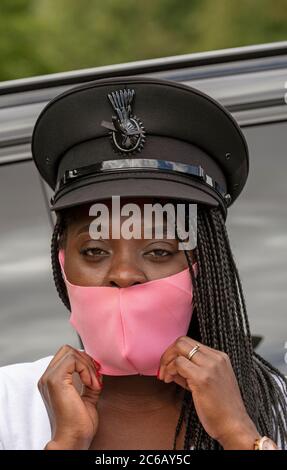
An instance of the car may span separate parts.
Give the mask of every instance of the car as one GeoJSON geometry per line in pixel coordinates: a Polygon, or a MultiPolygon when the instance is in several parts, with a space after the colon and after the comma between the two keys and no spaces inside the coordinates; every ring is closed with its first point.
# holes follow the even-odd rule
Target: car
{"type": "Polygon", "coordinates": [[[50,261],[50,240],[55,219],[50,209],[51,190],[40,177],[32,160],[30,145],[33,126],[40,112],[50,99],[71,87],[101,78],[123,75],[144,75],[177,81],[197,88],[215,98],[229,110],[240,125],[247,140],[250,153],[250,171],[247,183],[236,204],[230,207],[227,222],[231,245],[241,278],[256,351],[286,374],[287,366],[287,317],[286,313],[287,297],[287,161],[286,154],[287,132],[287,41],[141,61],[9,81],[0,83],[0,183],[1,193],[0,216],[0,296],[1,300],[0,365],[29,361],[55,353],[61,345],[67,343],[79,348],[79,339],[68,322],[69,314],[59,299],[53,283],[50,261]]]}

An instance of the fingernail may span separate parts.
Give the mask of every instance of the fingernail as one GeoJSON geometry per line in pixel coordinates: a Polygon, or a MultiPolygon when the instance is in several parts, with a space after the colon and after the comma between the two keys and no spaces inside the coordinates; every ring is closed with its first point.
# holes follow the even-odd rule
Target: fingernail
{"type": "Polygon", "coordinates": [[[92,383],[93,381],[93,386],[97,388],[99,381],[96,375],[94,374],[93,373],[92,383]]]}
{"type": "Polygon", "coordinates": [[[160,376],[160,367],[157,372],[157,378],[160,379],[159,374],[160,376]]]}
{"type": "Polygon", "coordinates": [[[93,361],[98,368],[100,369],[101,368],[101,364],[94,359],[93,360],[93,361]]]}
{"type": "Polygon", "coordinates": [[[98,388],[99,386],[101,390],[102,388],[102,384],[98,374],[96,374],[96,382],[98,388]]]}
{"type": "MultiPolygon", "coordinates": [[[[103,381],[99,378],[98,379],[98,383],[99,383],[101,390],[103,387],[103,381]]],[[[101,377],[102,379],[102,376],[101,377]]]]}
{"type": "Polygon", "coordinates": [[[103,378],[102,374],[98,371],[96,371],[98,381],[102,387],[103,382],[103,378]]]}

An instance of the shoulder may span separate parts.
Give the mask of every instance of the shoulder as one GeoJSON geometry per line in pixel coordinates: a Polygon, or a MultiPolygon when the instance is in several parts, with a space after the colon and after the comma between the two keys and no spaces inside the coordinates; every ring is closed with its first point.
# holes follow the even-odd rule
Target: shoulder
{"type": "Polygon", "coordinates": [[[54,356],[50,355],[31,362],[17,363],[0,367],[0,386],[6,383],[6,381],[14,383],[19,383],[25,386],[29,385],[38,375],[44,372],[53,357],[54,356]],[[25,382],[23,384],[23,378],[25,382]]]}
{"type": "Polygon", "coordinates": [[[45,371],[53,356],[51,355],[32,362],[20,363],[0,367],[0,448],[5,449],[35,449],[40,448],[50,439],[50,426],[48,417],[44,403],[38,389],[38,380],[45,371]]]}

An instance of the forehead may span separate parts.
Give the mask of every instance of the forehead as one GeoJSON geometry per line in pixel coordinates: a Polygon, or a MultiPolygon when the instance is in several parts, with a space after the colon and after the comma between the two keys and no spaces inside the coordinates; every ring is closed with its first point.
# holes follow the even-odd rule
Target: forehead
{"type": "Polygon", "coordinates": [[[185,211],[190,208],[181,201],[183,209],[183,214],[177,205],[178,201],[170,199],[148,198],[119,198],[117,203],[111,198],[95,203],[76,206],[65,212],[68,236],[73,238],[88,232],[92,239],[124,239],[128,240],[132,239],[169,239],[176,240],[180,237],[185,241],[189,239],[190,233],[193,241],[194,237],[193,227],[196,231],[196,223],[190,227],[190,216],[196,215],[185,211]]]}
{"type": "MultiPolygon", "coordinates": [[[[65,210],[64,212],[66,216],[69,225],[77,225],[82,223],[86,221],[89,221],[96,216],[95,209],[97,203],[97,208],[105,207],[110,220],[116,215],[116,210],[118,207],[122,211],[125,205],[129,205],[131,204],[136,205],[139,210],[140,216],[142,220],[144,216],[145,205],[149,205],[160,204],[162,208],[168,203],[173,205],[172,200],[161,199],[157,198],[149,198],[120,198],[119,202],[113,203],[111,198],[96,202],[87,204],[79,205],[65,210]],[[91,207],[93,211],[90,216],[91,207]]],[[[165,220],[166,215],[163,211],[163,220],[165,220]]],[[[122,218],[128,217],[128,215],[121,215],[122,218]]]]}

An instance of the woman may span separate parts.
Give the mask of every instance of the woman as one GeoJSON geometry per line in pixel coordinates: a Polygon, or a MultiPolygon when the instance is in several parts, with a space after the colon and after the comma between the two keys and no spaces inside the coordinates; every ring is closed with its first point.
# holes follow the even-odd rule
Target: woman
{"type": "MultiPolygon", "coordinates": [[[[231,251],[225,225],[228,204],[237,197],[247,178],[246,153],[235,159],[228,192],[227,157],[220,166],[214,157],[223,158],[218,143],[225,130],[229,147],[239,148],[238,136],[244,141],[239,129],[224,109],[208,97],[209,114],[204,113],[205,124],[217,127],[209,138],[210,154],[193,144],[203,124],[199,117],[206,103],[206,95],[166,81],[124,78],[97,82],[94,86],[82,87],[63,95],[44,110],[35,127],[33,138],[33,156],[41,174],[56,191],[52,204],[57,216],[51,247],[53,275],[60,298],[71,312],[70,320],[82,339],[84,349],[78,350],[66,344],[51,358],[37,378],[37,384],[49,418],[50,434],[44,449],[236,449],[275,448],[274,442],[286,448],[286,380],[282,374],[253,351],[249,326],[240,279],[231,251]],[[99,200],[106,209],[112,209],[111,198],[106,195],[111,190],[122,197],[121,203],[135,203],[141,210],[150,202],[172,203],[177,214],[179,202],[186,207],[191,201],[197,203],[197,243],[191,248],[180,249],[182,227],[176,222],[175,239],[166,231],[162,238],[153,233],[151,237],[128,238],[121,233],[119,237],[91,237],[91,224],[98,211],[91,211],[92,204],[99,200]],[[86,113],[91,104],[90,91],[98,93],[96,115],[101,128],[109,129],[113,151],[125,156],[139,152],[141,158],[128,160],[116,156],[110,165],[106,133],[92,137],[87,129],[92,120],[86,113]],[[162,117],[161,126],[168,134],[163,138],[157,126],[160,115],[148,114],[152,98],[158,97],[162,117]],[[134,94],[128,86],[144,94],[138,105],[144,125],[132,112],[134,94]],[[188,117],[182,106],[189,112],[197,104],[196,112],[199,122],[182,130],[188,117]],[[107,96],[116,114],[107,122],[107,105],[103,98],[107,96]],[[57,130],[68,109],[69,118],[65,123],[70,131],[57,130]],[[174,110],[172,131],[164,107],[174,110]],[[199,180],[198,164],[202,164],[207,177],[199,180]],[[102,161],[92,165],[90,159],[99,156],[102,161]],[[231,185],[233,173],[239,183],[231,185]],[[70,113],[77,108],[77,120],[70,113]],[[125,91],[117,91],[124,81],[125,91]],[[48,155],[43,162],[43,147],[48,155]]],[[[119,214],[112,211],[108,218],[108,227],[112,225],[119,214]]],[[[121,227],[129,214],[120,212],[121,227]]],[[[190,218],[187,212],[184,229],[189,227],[190,218]]],[[[140,216],[141,228],[146,222],[146,217],[140,216]]]]}
{"type": "Polygon", "coordinates": [[[174,445],[179,434],[181,440],[178,448],[200,448],[251,449],[256,437],[267,434],[276,440],[285,433],[284,416],[279,410],[278,404],[285,408],[285,398],[276,380],[276,376],[284,382],[282,375],[253,352],[247,318],[238,274],[231,252],[222,215],[217,209],[200,209],[198,216],[198,246],[193,252],[177,250],[178,241],[167,238],[160,240],[123,240],[99,241],[91,240],[87,232],[81,233],[77,241],[75,234],[89,223],[88,210],[80,206],[77,213],[71,210],[69,216],[59,217],[55,230],[52,245],[53,273],[58,292],[65,305],[70,309],[69,301],[57,259],[58,253],[57,238],[60,234],[60,247],[65,250],[65,271],[69,280],[80,285],[115,285],[122,288],[170,275],[189,266],[192,274],[192,257],[197,260],[200,275],[192,279],[197,308],[193,316],[186,337],[180,337],[161,358],[159,379],[168,385],[159,384],[153,377],[135,376],[104,376],[97,381],[98,366],[93,364],[84,352],[79,354],[67,346],[59,351],[40,382],[40,388],[50,410],[59,409],[59,414],[52,422],[54,426],[54,440],[47,444],[47,448],[85,448],[104,449],[139,448],[168,449],[171,443],[172,429],[176,429],[174,445]],[[63,373],[74,355],[95,370],[93,394],[89,399],[100,408],[100,420],[96,406],[89,407],[89,401],[83,406],[71,383],[69,391],[60,390],[58,394],[48,383],[57,374],[63,373]],[[184,357],[195,344],[200,344],[200,354],[194,355],[193,365],[184,357]],[[272,404],[277,411],[273,423],[269,416],[272,404]],[[77,254],[77,250],[82,253],[82,261],[77,254]],[[50,400],[46,399],[48,389],[50,393],[50,400]],[[75,414],[83,419],[74,420],[75,414]],[[99,387],[98,382],[103,383],[103,390],[99,387]],[[127,423],[123,431],[122,422],[127,423]],[[103,426],[98,430],[99,421],[103,426]],[[276,426],[279,433],[276,439],[276,426]],[[183,425],[184,432],[179,433],[183,425]],[[225,351],[227,355],[218,352],[225,351]]]}

